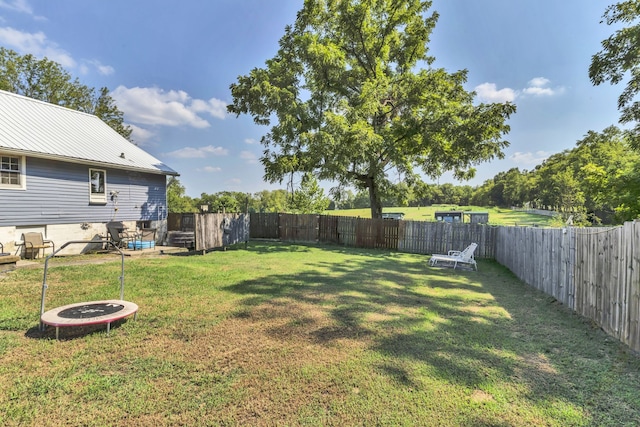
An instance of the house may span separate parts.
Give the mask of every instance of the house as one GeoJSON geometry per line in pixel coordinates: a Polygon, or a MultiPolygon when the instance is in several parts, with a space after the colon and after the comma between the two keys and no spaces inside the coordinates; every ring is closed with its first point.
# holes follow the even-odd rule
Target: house
{"type": "Polygon", "coordinates": [[[387,213],[382,213],[382,218],[385,219],[391,219],[402,220],[404,217],[404,213],[400,212],[389,212],[387,213]]]}
{"type": "MultiPolygon", "coordinates": [[[[4,250],[13,254],[21,252],[22,233],[35,231],[59,245],[71,240],[90,240],[106,235],[106,223],[114,220],[123,222],[129,228],[155,228],[158,241],[164,237],[166,230],[167,204],[166,188],[168,175],[177,177],[178,173],[123,137],[95,116],[0,90],[0,243],[4,243],[4,250]]],[[[69,247],[70,252],[81,252],[82,248],[69,247]]]]}
{"type": "Polygon", "coordinates": [[[464,222],[463,213],[462,211],[438,211],[434,214],[436,221],[440,222],[455,223],[460,223],[464,222]]]}
{"type": "Polygon", "coordinates": [[[487,212],[465,212],[464,215],[469,217],[468,222],[472,224],[487,224],[489,221],[489,213],[487,212]]]}

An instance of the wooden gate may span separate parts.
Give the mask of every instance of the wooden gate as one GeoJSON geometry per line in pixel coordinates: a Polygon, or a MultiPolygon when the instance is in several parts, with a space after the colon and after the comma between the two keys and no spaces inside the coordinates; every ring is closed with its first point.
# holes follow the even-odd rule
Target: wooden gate
{"type": "Polygon", "coordinates": [[[279,213],[250,213],[250,234],[251,238],[270,239],[279,239],[279,213]]]}
{"type": "Polygon", "coordinates": [[[214,214],[195,214],[195,250],[204,250],[216,248],[220,248],[239,243],[246,242],[249,238],[249,214],[214,214]]]}
{"type": "Polygon", "coordinates": [[[369,248],[385,249],[398,250],[398,242],[399,220],[391,219],[370,219],[358,218],[356,222],[356,247],[369,248]]]}
{"type": "Polygon", "coordinates": [[[280,238],[282,241],[297,242],[317,242],[319,235],[319,215],[314,215],[279,214],[279,224],[280,238]]]}

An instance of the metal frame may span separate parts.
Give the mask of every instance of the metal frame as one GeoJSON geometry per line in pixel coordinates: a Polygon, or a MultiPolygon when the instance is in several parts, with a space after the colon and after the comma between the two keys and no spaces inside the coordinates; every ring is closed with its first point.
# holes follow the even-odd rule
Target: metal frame
{"type": "MultiPolygon", "coordinates": [[[[109,244],[115,248],[120,253],[121,257],[120,293],[120,300],[124,300],[124,267],[125,253],[112,241],[103,241],[97,242],[93,240],[88,241],[84,240],[73,240],[65,243],[55,251],[46,257],[44,265],[43,281],[41,298],[40,317],[45,313],[45,303],[46,291],[48,287],[47,282],[48,264],[50,259],[63,249],[72,244],[94,244],[98,243],[103,244],[109,244]]],[[[45,331],[45,324],[40,320],[40,331],[45,331]]],[[[56,339],[58,334],[58,327],[56,327],[56,339]]],[[[108,323],[108,332],[110,328],[110,323],[108,323]]]]}

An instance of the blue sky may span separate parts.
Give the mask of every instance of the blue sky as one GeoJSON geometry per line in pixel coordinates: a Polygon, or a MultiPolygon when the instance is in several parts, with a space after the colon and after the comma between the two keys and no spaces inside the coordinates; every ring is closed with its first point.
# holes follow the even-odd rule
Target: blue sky
{"type": "MultiPolygon", "coordinates": [[[[258,141],[268,128],[256,126],[248,116],[237,118],[226,113],[226,105],[231,102],[229,84],[275,55],[285,26],[293,23],[303,0],[186,0],[178,1],[157,0],[0,0],[0,46],[55,61],[89,87],[108,87],[133,131],[134,142],[181,173],[180,180],[190,196],[221,191],[255,192],[285,187],[264,182],[260,158],[263,148],[258,141]]],[[[434,65],[452,71],[468,69],[467,89],[477,91],[479,101],[514,101],[519,109],[510,121],[511,130],[506,139],[510,141],[504,159],[478,165],[476,178],[465,183],[475,185],[513,167],[530,170],[550,155],[572,147],[590,130],[599,131],[617,122],[616,97],[623,88],[607,85],[592,87],[587,75],[591,56],[600,50],[600,42],[614,30],[599,21],[609,2],[594,0],[434,0],[432,8],[441,15],[428,46],[436,61],[434,65]]],[[[446,174],[438,182],[455,182],[446,174]]]]}

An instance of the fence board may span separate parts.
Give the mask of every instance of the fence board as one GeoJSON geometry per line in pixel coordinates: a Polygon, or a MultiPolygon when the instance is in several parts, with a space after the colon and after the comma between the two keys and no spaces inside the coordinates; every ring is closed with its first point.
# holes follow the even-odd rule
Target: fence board
{"type": "Polygon", "coordinates": [[[197,251],[223,247],[247,241],[249,237],[249,227],[250,217],[246,214],[227,214],[207,213],[205,214],[196,214],[194,218],[195,230],[195,248],[197,251]]]}
{"type": "Polygon", "coordinates": [[[194,231],[194,213],[168,213],[167,218],[167,227],[168,231],[187,231],[191,232],[194,231]]]}
{"type": "Polygon", "coordinates": [[[610,335],[618,339],[636,351],[640,351],[640,249],[640,222],[629,222],[618,228],[588,228],[542,229],[527,227],[500,227],[496,241],[496,259],[526,283],[554,297],[584,317],[592,320],[610,335]]]}
{"type": "Polygon", "coordinates": [[[403,252],[427,254],[446,253],[450,250],[461,250],[474,242],[479,245],[474,255],[479,258],[495,258],[495,243],[497,228],[482,224],[457,224],[438,222],[404,221],[400,221],[398,240],[398,250],[403,252]]]}
{"type": "Polygon", "coordinates": [[[634,222],[627,235],[630,241],[628,245],[630,248],[630,259],[628,259],[630,276],[628,283],[630,288],[627,293],[629,300],[629,331],[627,339],[628,345],[636,351],[640,350],[640,258],[640,222],[634,222]]]}
{"type": "Polygon", "coordinates": [[[495,258],[495,245],[498,227],[481,224],[454,224],[438,222],[408,221],[389,219],[378,219],[374,220],[356,217],[252,213],[250,223],[250,238],[278,238],[284,241],[301,242],[317,242],[337,244],[354,247],[387,249],[419,254],[446,253],[450,250],[462,250],[473,242],[478,244],[475,254],[477,258],[495,258]]]}
{"type": "Polygon", "coordinates": [[[318,242],[319,228],[318,224],[319,220],[318,215],[298,215],[281,213],[279,216],[279,238],[284,241],[295,242],[318,242]]]}
{"type": "Polygon", "coordinates": [[[356,247],[356,234],[357,222],[358,218],[352,217],[338,217],[338,231],[339,243],[346,246],[352,247],[356,247]]]}
{"type": "Polygon", "coordinates": [[[387,249],[397,250],[398,246],[398,237],[399,221],[392,219],[369,219],[357,218],[355,222],[356,226],[356,239],[355,243],[356,247],[366,248],[387,249]]]}
{"type": "Polygon", "coordinates": [[[320,242],[336,244],[340,243],[339,234],[339,226],[338,228],[339,221],[337,216],[329,216],[323,215],[319,217],[319,223],[318,238],[320,242]]]}
{"type": "Polygon", "coordinates": [[[250,237],[255,238],[275,239],[279,238],[279,213],[250,213],[250,237]]]}
{"type": "Polygon", "coordinates": [[[496,257],[497,261],[509,268],[517,277],[526,283],[552,296],[561,302],[573,308],[574,295],[571,279],[572,275],[568,271],[573,269],[572,235],[566,230],[529,227],[498,227],[496,242],[496,257]]]}

